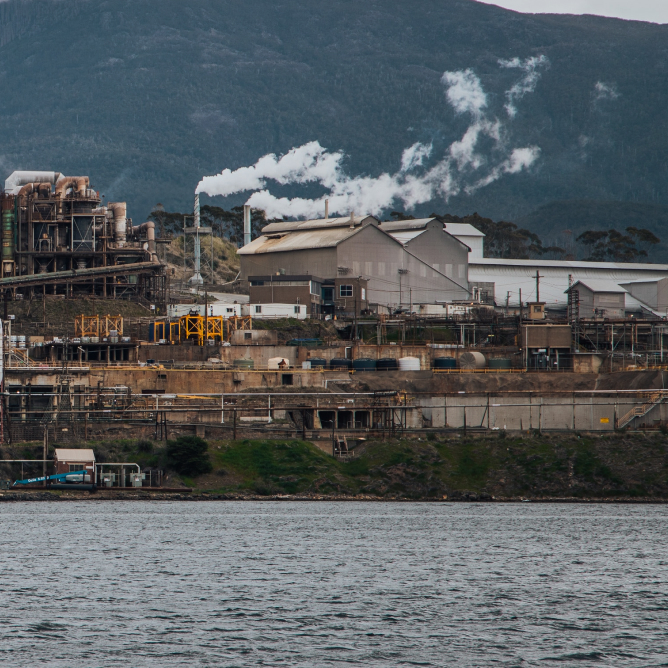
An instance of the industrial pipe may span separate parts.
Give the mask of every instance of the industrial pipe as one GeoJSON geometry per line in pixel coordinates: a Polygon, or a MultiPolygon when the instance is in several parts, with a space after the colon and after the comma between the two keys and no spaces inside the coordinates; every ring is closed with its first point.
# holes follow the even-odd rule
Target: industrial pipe
{"type": "Polygon", "coordinates": [[[66,195],[67,189],[71,187],[76,190],[77,194],[84,196],[86,195],[86,191],[89,184],[89,177],[85,176],[74,177],[60,176],[56,184],[55,191],[56,196],[63,197],[66,195]]]}
{"type": "Polygon", "coordinates": [[[24,185],[19,189],[18,193],[18,197],[24,196],[28,195],[32,193],[35,185],[34,183],[29,183],[24,185]]]}
{"type": "Polygon", "coordinates": [[[117,248],[122,248],[125,244],[127,236],[127,221],[126,217],[127,209],[127,204],[124,202],[113,202],[108,204],[108,209],[112,212],[114,221],[114,237],[117,248]]]}
{"type": "Polygon", "coordinates": [[[155,239],[155,223],[152,221],[148,221],[138,226],[134,226],[132,229],[134,235],[139,235],[140,232],[145,231],[148,243],[148,249],[152,262],[159,263],[155,239]]]}
{"type": "Polygon", "coordinates": [[[62,176],[60,172],[37,171],[14,171],[5,181],[5,193],[16,195],[23,185],[29,184],[40,183],[55,184],[62,176]]]}

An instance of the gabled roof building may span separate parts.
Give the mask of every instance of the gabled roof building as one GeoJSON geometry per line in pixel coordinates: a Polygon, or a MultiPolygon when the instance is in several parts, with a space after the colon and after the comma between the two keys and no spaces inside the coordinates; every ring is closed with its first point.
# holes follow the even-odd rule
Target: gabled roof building
{"type": "Polygon", "coordinates": [[[368,281],[366,300],[371,303],[392,306],[462,300],[470,298],[468,282],[468,246],[444,231],[442,223],[430,218],[421,228],[407,229],[408,235],[392,234],[374,216],[360,216],[268,224],[264,229],[261,236],[239,250],[242,280],[248,280],[249,276],[284,275],[310,275],[336,281],[337,287],[349,295],[350,287],[342,285],[343,277],[360,278],[368,281]]]}

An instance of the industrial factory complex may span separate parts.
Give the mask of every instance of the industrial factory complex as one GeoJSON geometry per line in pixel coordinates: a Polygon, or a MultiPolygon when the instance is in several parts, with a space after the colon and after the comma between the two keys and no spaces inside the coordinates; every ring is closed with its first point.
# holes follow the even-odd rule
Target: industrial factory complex
{"type": "MultiPolygon", "coordinates": [[[[200,225],[198,200],[189,227],[182,232],[194,240],[192,257],[182,259],[191,275],[176,281],[158,247],[174,240],[157,238],[154,222],[132,223],[125,202],[106,202],[85,176],[66,176],[56,172],[15,172],[6,179],[2,199],[2,258],[0,284],[4,295],[1,438],[6,443],[37,440],[62,446],[59,457],[77,458],[74,449],[90,440],[129,434],[160,440],[182,432],[221,437],[302,435],[335,457],[353,457],[355,441],[368,435],[439,431],[551,430],[603,432],[618,429],[657,429],[668,422],[663,368],[668,364],[668,265],[486,258],[483,232],[470,225],[450,223],[439,218],[385,221],[367,214],[270,223],[251,241],[249,207],[244,211],[244,244],[238,250],[240,270],[236,281],[224,286],[211,284],[201,264],[202,239],[213,232],[200,225]],[[14,302],[84,299],[94,301],[98,312],[51,324],[13,316],[14,302]],[[142,316],[118,316],[121,301],[145,306],[142,316]]],[[[95,462],[90,450],[85,459],[57,466],[56,476],[81,476],[73,483],[144,487],[161,479],[159,472],[142,472],[137,465],[95,462]]]]}

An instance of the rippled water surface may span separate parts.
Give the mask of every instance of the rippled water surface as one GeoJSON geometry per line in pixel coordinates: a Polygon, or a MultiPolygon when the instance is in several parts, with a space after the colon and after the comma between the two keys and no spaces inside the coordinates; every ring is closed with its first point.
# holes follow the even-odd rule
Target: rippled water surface
{"type": "Polygon", "coordinates": [[[1,503],[0,658],[1,666],[337,666],[651,666],[668,665],[667,506],[225,502],[94,502],[1,503]]]}

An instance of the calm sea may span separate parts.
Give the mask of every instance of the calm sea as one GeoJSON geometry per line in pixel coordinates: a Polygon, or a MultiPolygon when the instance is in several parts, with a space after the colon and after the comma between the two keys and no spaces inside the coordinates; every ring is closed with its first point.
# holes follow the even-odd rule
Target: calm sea
{"type": "Polygon", "coordinates": [[[386,666],[668,666],[668,506],[603,505],[235,502],[96,502],[0,503],[0,666],[9,666],[386,666]]]}

